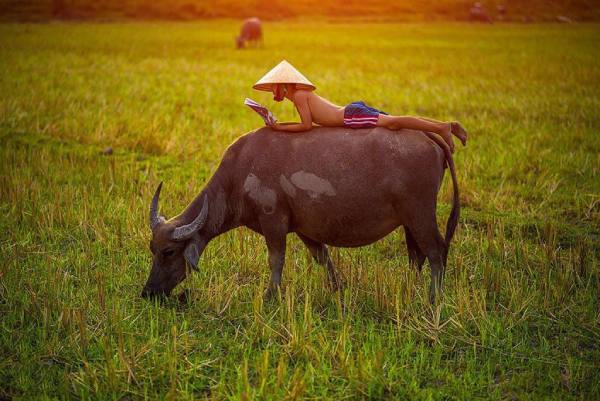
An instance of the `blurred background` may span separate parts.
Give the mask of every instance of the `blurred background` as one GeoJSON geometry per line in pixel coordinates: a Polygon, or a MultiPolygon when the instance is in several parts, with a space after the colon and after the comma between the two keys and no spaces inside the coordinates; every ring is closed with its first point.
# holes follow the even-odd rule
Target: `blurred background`
{"type": "Polygon", "coordinates": [[[595,21],[600,19],[600,8],[595,0],[498,0],[475,2],[468,0],[403,0],[397,1],[375,0],[299,0],[295,1],[273,0],[181,0],[163,1],[141,0],[0,0],[0,20],[39,21],[54,19],[159,19],[182,20],[214,18],[242,18],[254,16],[267,20],[300,17],[328,19],[356,19],[376,21],[389,20],[409,20],[413,21],[436,20],[478,20],[486,21],[501,20],[527,22],[540,21],[595,21]]]}

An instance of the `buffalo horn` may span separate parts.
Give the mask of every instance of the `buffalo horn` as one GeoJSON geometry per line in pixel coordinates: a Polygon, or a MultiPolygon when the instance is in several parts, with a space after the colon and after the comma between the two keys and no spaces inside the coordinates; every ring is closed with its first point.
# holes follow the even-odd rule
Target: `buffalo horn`
{"type": "Polygon", "coordinates": [[[190,237],[203,226],[206,221],[207,216],[208,212],[208,203],[207,196],[205,196],[201,210],[197,217],[191,223],[175,228],[172,235],[172,240],[182,240],[187,239],[190,237]]]}
{"type": "Polygon", "coordinates": [[[149,220],[151,231],[160,223],[164,221],[163,217],[158,215],[158,203],[161,190],[163,182],[161,181],[158,186],[152,199],[150,207],[149,220]]]}

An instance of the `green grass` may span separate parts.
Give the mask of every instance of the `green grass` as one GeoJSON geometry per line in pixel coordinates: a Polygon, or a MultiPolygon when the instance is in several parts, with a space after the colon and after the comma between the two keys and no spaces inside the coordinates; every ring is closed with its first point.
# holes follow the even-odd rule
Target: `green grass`
{"type": "MultiPolygon", "coordinates": [[[[266,47],[254,50],[234,51],[235,21],[188,23],[0,25],[0,365],[0,399],[387,399],[600,400],[600,267],[600,117],[600,28],[596,25],[555,25],[503,26],[285,23],[266,25],[266,47]],[[290,236],[284,277],[285,295],[280,301],[264,302],[261,294],[269,279],[263,238],[241,228],[212,241],[202,258],[200,270],[181,285],[192,293],[188,304],[149,302],[138,297],[149,270],[147,211],[156,183],[165,180],[161,205],[168,217],[180,212],[213,173],[226,146],[261,121],[241,103],[246,96],[269,105],[282,120],[295,118],[291,104],[274,105],[268,94],[254,93],[250,86],[282,57],[289,60],[317,85],[319,93],[341,104],[361,98],[389,112],[461,120],[471,133],[470,143],[455,154],[464,210],[450,253],[444,300],[434,311],[427,302],[429,269],[420,276],[409,269],[401,230],[366,248],[332,250],[333,258],[346,277],[347,289],[334,295],[325,288],[326,275],[294,236],[290,236]],[[113,156],[100,153],[107,145],[115,149],[113,156]]],[[[440,222],[446,221],[451,194],[448,177],[440,195],[440,222]]]]}

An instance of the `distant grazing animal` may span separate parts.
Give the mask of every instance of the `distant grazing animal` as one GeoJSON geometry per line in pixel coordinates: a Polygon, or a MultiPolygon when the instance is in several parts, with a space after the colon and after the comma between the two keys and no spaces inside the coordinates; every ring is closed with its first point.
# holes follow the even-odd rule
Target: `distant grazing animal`
{"type": "Polygon", "coordinates": [[[391,131],[385,128],[356,129],[320,127],[301,134],[276,132],[266,126],[241,137],[227,149],[218,168],[206,186],[181,214],[168,220],[157,213],[162,182],[158,187],[151,202],[149,219],[153,237],[149,245],[153,255],[152,268],[141,296],[166,295],[188,275],[185,260],[197,270],[200,256],[210,240],[227,231],[243,225],[265,237],[272,277],[267,294],[272,294],[280,285],[286,249],[286,234],[293,232],[303,241],[316,261],[327,267],[329,283],[336,290],[340,284],[326,246],[357,247],[372,243],[384,237],[400,225],[404,226],[410,263],[420,270],[426,257],[430,264],[432,276],[429,299],[433,302],[441,287],[449,246],[458,221],[460,205],[453,159],[446,144],[435,135],[411,130],[391,131]],[[453,184],[453,205],[447,224],[445,238],[439,234],[436,219],[437,194],[442,183],[445,165],[449,166],[453,184]]]}
{"type": "Polygon", "coordinates": [[[492,19],[484,8],[480,2],[476,2],[469,10],[469,20],[473,22],[477,22],[492,23],[492,19]]]}
{"type": "Polygon", "coordinates": [[[500,4],[496,6],[497,14],[497,20],[502,21],[504,21],[506,18],[507,14],[507,10],[505,5],[504,4],[500,4]]]}
{"type": "Polygon", "coordinates": [[[257,18],[249,18],[244,21],[241,28],[240,35],[236,39],[236,45],[238,49],[244,48],[247,42],[255,45],[260,43],[262,44],[263,37],[262,34],[262,28],[261,21],[257,18]]]}

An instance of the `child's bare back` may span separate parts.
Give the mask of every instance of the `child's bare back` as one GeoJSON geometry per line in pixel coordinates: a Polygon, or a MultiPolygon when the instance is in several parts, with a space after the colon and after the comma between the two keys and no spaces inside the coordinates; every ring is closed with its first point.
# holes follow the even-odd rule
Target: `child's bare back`
{"type": "Polygon", "coordinates": [[[311,91],[305,90],[296,90],[292,100],[295,105],[300,102],[305,98],[308,104],[311,114],[313,122],[322,126],[342,126],[344,118],[344,107],[335,104],[311,91]]]}

